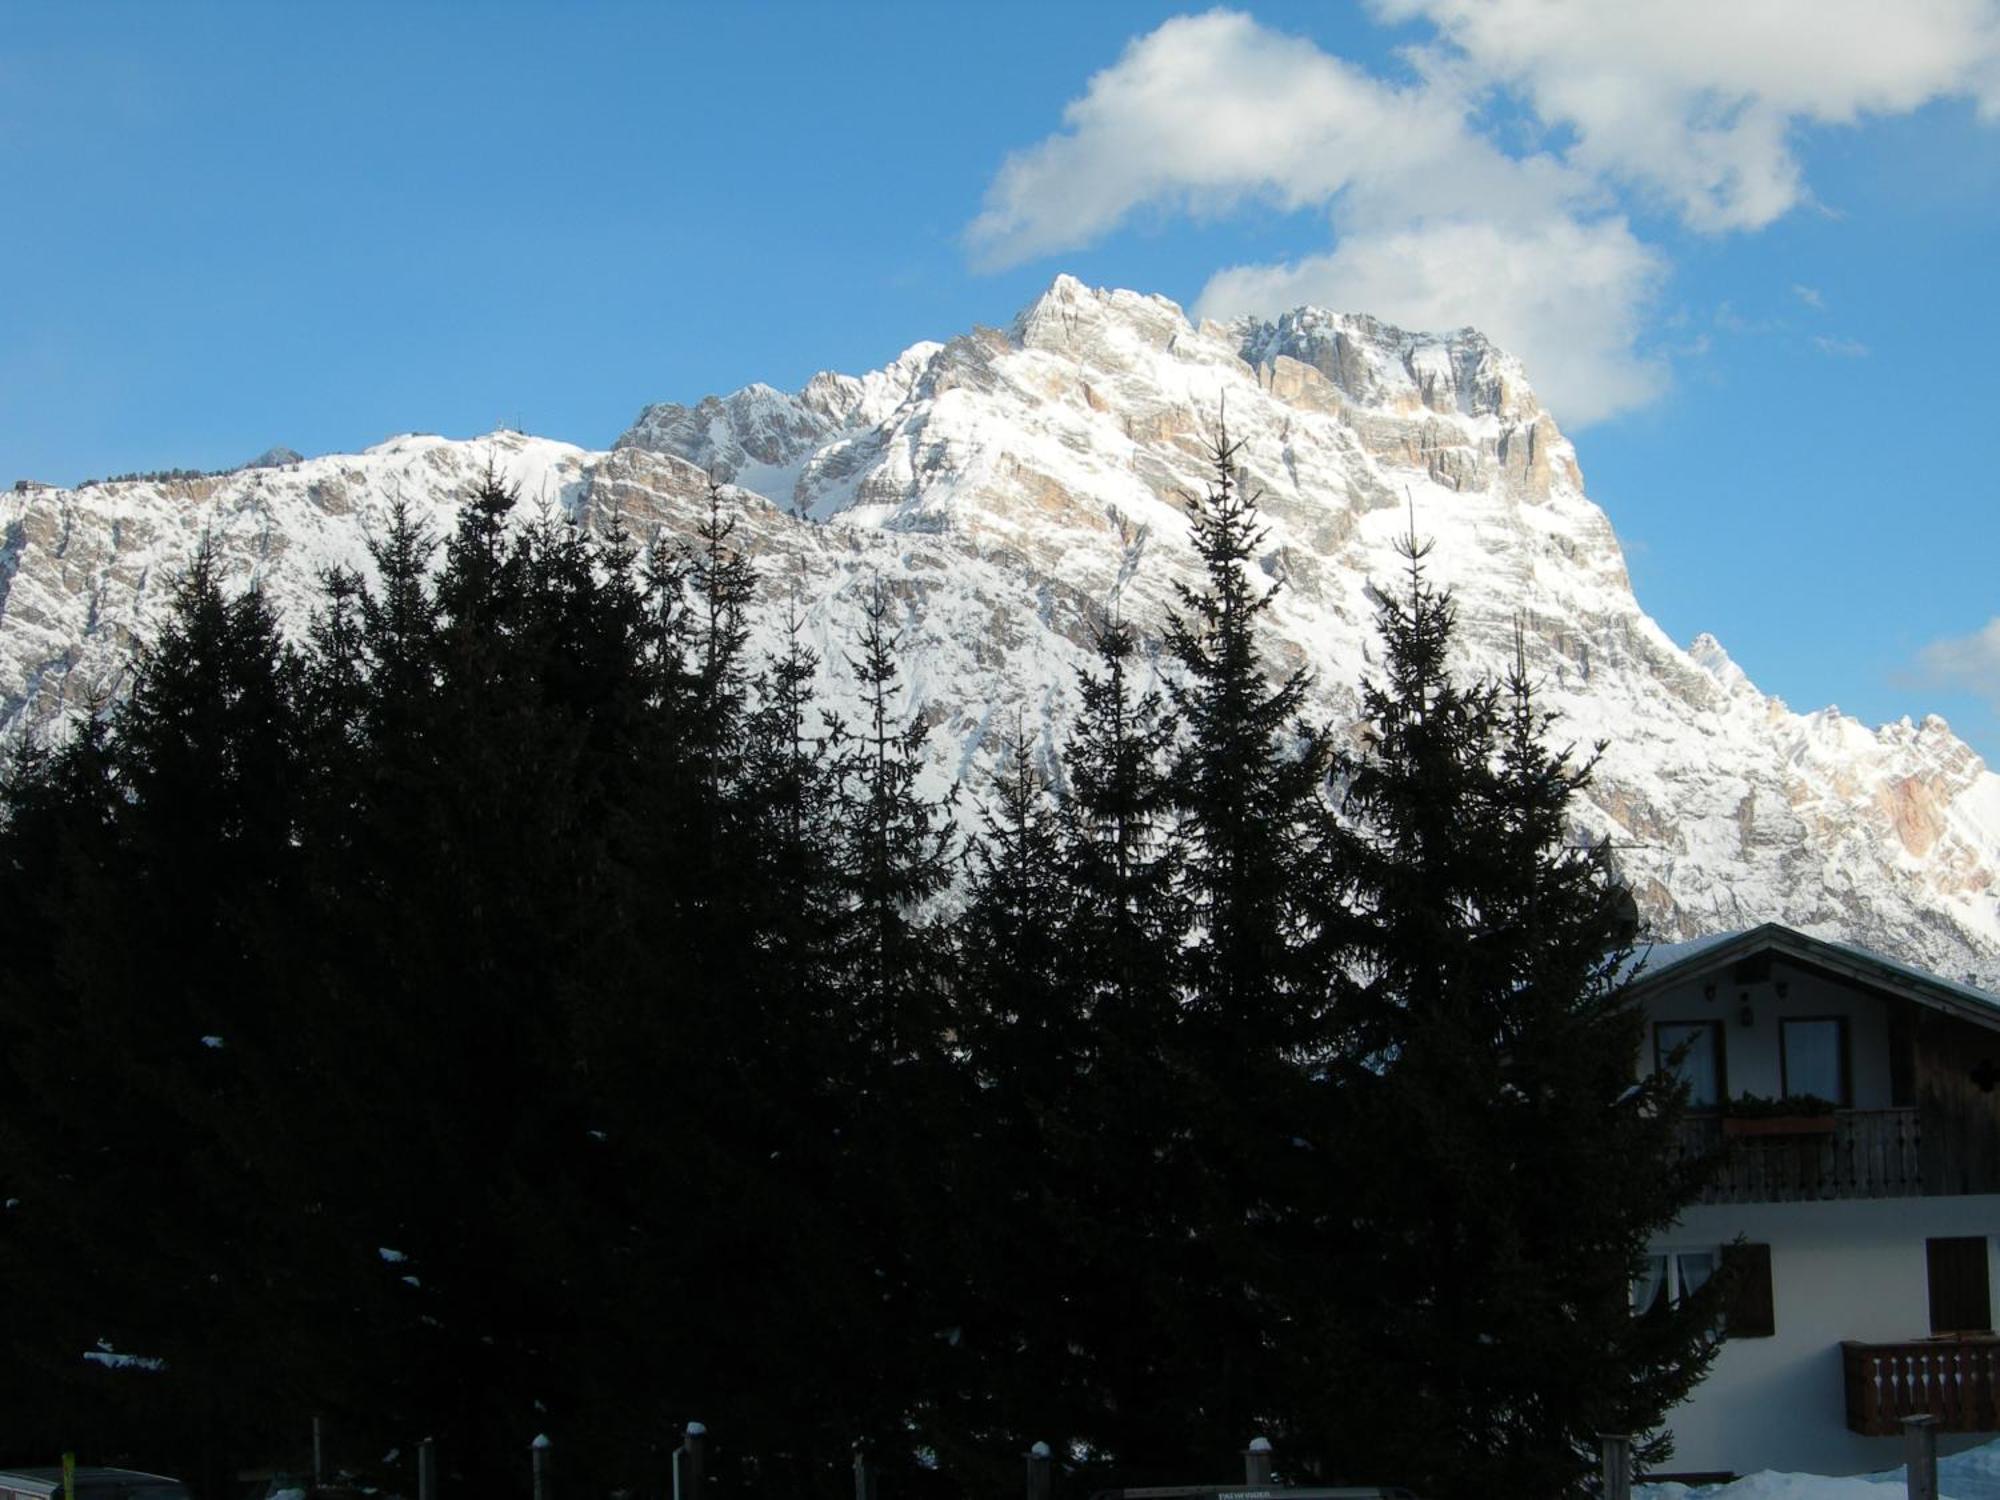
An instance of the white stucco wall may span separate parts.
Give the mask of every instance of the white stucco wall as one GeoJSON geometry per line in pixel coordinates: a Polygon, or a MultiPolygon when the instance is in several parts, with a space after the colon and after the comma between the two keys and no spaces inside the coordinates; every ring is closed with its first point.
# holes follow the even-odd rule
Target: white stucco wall
{"type": "Polygon", "coordinates": [[[1784,1018],[1847,1017],[1853,1108],[1878,1109],[1892,1106],[1888,1037],[1888,1006],[1884,1001],[1857,988],[1778,963],[1770,980],[1748,984],[1732,982],[1726,972],[1667,988],[1643,1001],[1649,1027],[1641,1050],[1641,1069],[1650,1072],[1654,1064],[1653,1022],[1721,1021],[1726,1082],[1731,1097],[1751,1094],[1772,1099],[1781,1096],[1780,1021],[1784,1018]],[[1714,980],[1716,994],[1712,1000],[1704,993],[1710,977],[1714,980]],[[1742,1025],[1741,1014],[1747,1004],[1752,1024],[1742,1025]]]}
{"type": "MultiPolygon", "coordinates": [[[[1762,1469],[1842,1475],[1885,1469],[1901,1462],[1899,1438],[1864,1438],[1847,1430],[1841,1340],[1899,1342],[1929,1335],[1926,1238],[1976,1235],[1988,1238],[1989,1284],[2000,1293],[1994,1236],[2000,1235],[2000,1195],[1693,1206],[1654,1249],[1709,1249],[1742,1238],[1770,1245],[1776,1335],[1727,1341],[1703,1384],[1667,1421],[1676,1443],[1666,1471],[1751,1473],[1762,1469]]],[[[1941,1437],[1940,1451],[1956,1451],[1983,1439],[1941,1437]]]]}

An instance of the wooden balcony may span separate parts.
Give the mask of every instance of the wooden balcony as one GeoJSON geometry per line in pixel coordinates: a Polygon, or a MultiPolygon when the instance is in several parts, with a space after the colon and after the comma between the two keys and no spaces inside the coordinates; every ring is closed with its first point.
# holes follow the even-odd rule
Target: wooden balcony
{"type": "Polygon", "coordinates": [[[1894,1436],[1905,1416],[1928,1415],[1938,1418],[1938,1431],[1953,1433],[2000,1432],[2000,1337],[1990,1334],[1946,1337],[1892,1344],[1842,1343],[1848,1429],[1864,1435],[1894,1436]]]}
{"type": "Polygon", "coordinates": [[[1680,1145],[1683,1155],[1720,1154],[1717,1174],[1698,1200],[1706,1204],[1922,1196],[1920,1113],[1914,1107],[1876,1110],[1840,1110],[1832,1117],[1832,1129],[1814,1128],[1800,1134],[1725,1135],[1725,1117],[1706,1113],[1686,1116],[1681,1125],[1680,1145]]]}

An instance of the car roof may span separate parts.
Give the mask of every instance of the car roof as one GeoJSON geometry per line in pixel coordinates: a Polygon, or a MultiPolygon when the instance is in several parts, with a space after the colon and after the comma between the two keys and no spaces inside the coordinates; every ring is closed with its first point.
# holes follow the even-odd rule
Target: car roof
{"type": "MultiPolygon", "coordinates": [[[[77,1466],[74,1471],[75,1484],[92,1484],[143,1482],[157,1484],[182,1484],[180,1480],[167,1476],[125,1468],[98,1466],[77,1466]]],[[[5,1485],[11,1480],[24,1480],[36,1484],[61,1484],[63,1473],[61,1466],[35,1466],[0,1471],[0,1485],[5,1485]]]]}

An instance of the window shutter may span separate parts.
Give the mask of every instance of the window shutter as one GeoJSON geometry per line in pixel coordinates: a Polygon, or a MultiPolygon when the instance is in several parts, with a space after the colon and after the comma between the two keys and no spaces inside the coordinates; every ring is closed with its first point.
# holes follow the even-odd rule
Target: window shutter
{"type": "Polygon", "coordinates": [[[1775,1336],[1775,1307],[1771,1268],[1770,1246],[1766,1244],[1733,1244],[1723,1248],[1723,1265],[1732,1282],[1724,1318],[1726,1336],[1732,1338],[1766,1337],[1775,1336]]]}
{"type": "Polygon", "coordinates": [[[1926,1243],[1931,1332],[1935,1334],[1989,1330],[1992,1326],[1989,1295],[1987,1239],[1983,1236],[1928,1239],[1926,1243]]]}

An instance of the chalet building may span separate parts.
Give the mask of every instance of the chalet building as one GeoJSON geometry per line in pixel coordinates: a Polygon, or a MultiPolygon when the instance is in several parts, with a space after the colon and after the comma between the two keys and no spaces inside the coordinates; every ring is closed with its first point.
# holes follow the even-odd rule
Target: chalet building
{"type": "Polygon", "coordinates": [[[1766,1469],[1851,1475],[1901,1463],[1900,1423],[1905,1414],[1935,1414],[1943,1453],[2000,1437],[2000,1343],[1992,1328],[2000,1198],[2000,996],[1774,924],[1650,952],[1631,991],[1647,1018],[1642,1068],[1675,1068],[1689,1083],[1693,1107],[1683,1127],[1685,1150],[1714,1155],[1720,1164],[1706,1191],[1654,1245],[1633,1297],[1638,1312],[1697,1287],[1730,1257],[1743,1263],[1725,1344],[1703,1385],[1668,1417],[1677,1450],[1667,1467],[1679,1474],[1740,1474],[1766,1469]]]}

